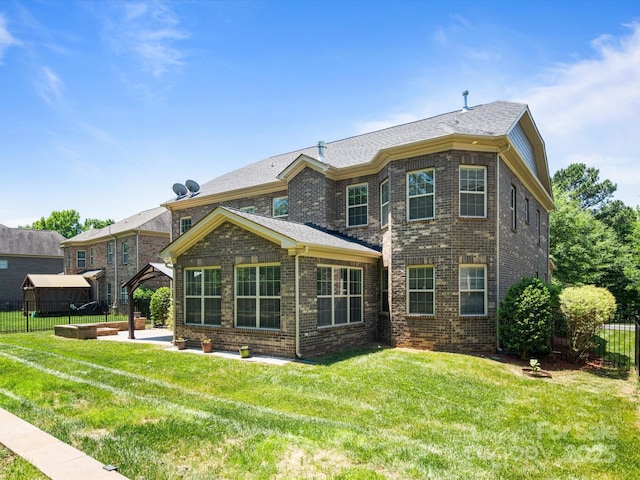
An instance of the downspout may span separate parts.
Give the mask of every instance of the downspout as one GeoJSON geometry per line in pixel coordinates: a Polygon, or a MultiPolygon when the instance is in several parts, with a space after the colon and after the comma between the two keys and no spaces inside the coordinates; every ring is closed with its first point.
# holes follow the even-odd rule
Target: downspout
{"type": "Polygon", "coordinates": [[[304,251],[301,253],[296,253],[294,260],[295,264],[295,308],[296,314],[295,337],[295,354],[297,358],[302,358],[302,355],[300,349],[300,303],[299,260],[299,256],[304,255],[308,252],[309,248],[306,244],[304,251]]]}
{"type": "Polygon", "coordinates": [[[501,351],[499,339],[499,324],[497,311],[500,295],[500,172],[501,154],[511,149],[511,143],[509,143],[506,149],[498,152],[497,159],[497,166],[496,173],[497,177],[496,186],[496,244],[496,349],[499,353],[501,351]]]}
{"type": "Polygon", "coordinates": [[[120,293],[118,282],[118,266],[117,241],[117,237],[111,233],[111,225],[109,225],[109,235],[113,238],[114,248],[114,259],[113,257],[114,265],[114,285],[118,290],[114,294],[115,300],[113,304],[114,309],[118,302],[117,300],[120,293]]]}

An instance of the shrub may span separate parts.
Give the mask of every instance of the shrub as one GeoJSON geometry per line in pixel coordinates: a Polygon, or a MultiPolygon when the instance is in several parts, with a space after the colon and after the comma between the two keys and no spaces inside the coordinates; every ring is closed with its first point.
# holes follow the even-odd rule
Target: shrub
{"type": "Polygon", "coordinates": [[[154,293],[154,290],[144,287],[139,287],[134,291],[133,296],[134,300],[143,300],[150,301],[154,293]]]}
{"type": "Polygon", "coordinates": [[[522,358],[526,358],[529,354],[545,354],[551,352],[551,342],[553,333],[552,310],[552,298],[548,286],[538,279],[526,277],[510,287],[500,305],[498,314],[499,328],[499,338],[501,346],[506,350],[518,352],[522,358]]]}
{"type": "Polygon", "coordinates": [[[569,287],[563,290],[560,296],[560,307],[566,322],[567,335],[569,347],[569,356],[573,361],[584,360],[588,357],[589,351],[597,346],[595,339],[597,330],[606,322],[612,319],[616,309],[616,301],[612,294],[605,288],[596,287],[592,285],[577,287],[569,287]]]}
{"type": "Polygon", "coordinates": [[[150,309],[151,316],[154,326],[165,325],[168,318],[169,310],[171,303],[171,290],[167,287],[159,287],[154,293],[151,298],[150,309]]]}

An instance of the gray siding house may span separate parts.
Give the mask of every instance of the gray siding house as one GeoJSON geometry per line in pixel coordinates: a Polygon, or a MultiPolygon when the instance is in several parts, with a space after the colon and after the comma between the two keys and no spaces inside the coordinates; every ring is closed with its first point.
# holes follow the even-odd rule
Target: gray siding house
{"type": "Polygon", "coordinates": [[[194,342],[211,337],[217,348],[231,350],[247,343],[255,352],[292,357],[310,357],[341,351],[381,340],[396,346],[464,352],[494,352],[497,342],[497,308],[509,285],[527,275],[549,280],[548,217],[554,207],[544,144],[526,104],[499,101],[324,144],[258,161],[205,183],[197,194],[169,201],[164,206],[171,210],[174,241],[160,253],[174,267],[175,334],[194,342]]]}
{"type": "Polygon", "coordinates": [[[57,274],[63,272],[63,253],[60,247],[61,242],[65,239],[59,232],[7,227],[0,224],[0,302],[9,301],[14,302],[23,300],[22,284],[28,274],[57,274]]]}
{"type": "MultiPolygon", "coordinates": [[[[80,274],[89,280],[92,286],[92,299],[106,302],[122,312],[127,312],[129,302],[127,289],[122,286],[148,263],[162,261],[157,253],[170,242],[171,213],[163,207],[156,207],[133,215],[101,229],[91,229],[64,241],[61,245],[64,251],[64,274],[80,274]]],[[[165,279],[148,286],[155,288],[159,286],[169,286],[169,280],[165,279]]]]}

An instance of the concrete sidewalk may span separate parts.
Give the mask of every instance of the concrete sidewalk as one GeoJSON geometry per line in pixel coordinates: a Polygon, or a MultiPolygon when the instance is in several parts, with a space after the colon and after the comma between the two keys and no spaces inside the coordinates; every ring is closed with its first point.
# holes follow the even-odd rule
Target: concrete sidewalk
{"type": "Polygon", "coordinates": [[[104,465],[91,457],[59,440],[7,411],[0,408],[0,443],[33,465],[52,480],[128,480],[126,477],[115,471],[104,470],[104,465]]]}

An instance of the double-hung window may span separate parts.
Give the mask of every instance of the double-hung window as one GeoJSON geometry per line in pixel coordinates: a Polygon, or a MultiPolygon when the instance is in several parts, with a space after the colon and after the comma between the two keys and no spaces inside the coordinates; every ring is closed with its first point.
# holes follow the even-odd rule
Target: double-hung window
{"type": "Polygon", "coordinates": [[[77,268],[86,268],[86,251],[84,250],[78,250],[76,253],[76,258],[77,268]]]}
{"type": "Polygon", "coordinates": [[[122,247],[122,262],[123,264],[127,264],[128,262],[129,251],[127,242],[123,242],[122,247]]]}
{"type": "Polygon", "coordinates": [[[368,225],[368,185],[366,184],[353,185],[347,187],[347,227],[368,225]]]}
{"type": "Polygon", "coordinates": [[[113,242],[109,242],[107,245],[107,262],[108,264],[112,264],[113,262],[113,242]]]}
{"type": "Polygon", "coordinates": [[[90,247],[89,254],[89,263],[90,265],[94,265],[94,247],[90,247]]]}
{"type": "Polygon", "coordinates": [[[221,270],[218,266],[209,268],[193,269],[185,269],[185,284],[184,288],[185,298],[185,324],[211,325],[221,326],[221,295],[222,291],[221,280],[221,270]]]}
{"type": "Polygon", "coordinates": [[[486,217],[486,167],[481,167],[461,166],[459,172],[460,204],[460,217],[478,217],[482,218],[486,217]]]}
{"type": "Polygon", "coordinates": [[[433,315],[435,303],[435,291],[434,266],[411,266],[407,268],[408,291],[408,314],[413,315],[433,315]]]}
{"type": "Polygon", "coordinates": [[[484,316],[487,314],[486,309],[486,265],[460,265],[459,272],[460,316],[484,316]]]}
{"type": "Polygon", "coordinates": [[[258,265],[254,266],[236,266],[236,327],[271,329],[280,329],[281,309],[281,300],[280,295],[281,281],[280,277],[281,271],[280,265],[258,265]]]}
{"type": "Polygon", "coordinates": [[[407,200],[408,220],[413,220],[430,219],[434,218],[435,208],[435,176],[434,169],[416,171],[407,173],[407,200]]]}
{"type": "Polygon", "coordinates": [[[278,197],[273,199],[273,217],[288,217],[288,196],[283,197],[278,197]]]}
{"type": "Polygon", "coordinates": [[[512,185],[510,193],[510,218],[511,228],[514,232],[517,228],[517,198],[516,187],[512,185]]]}
{"type": "Polygon", "coordinates": [[[363,318],[363,296],[362,292],[363,272],[361,268],[355,268],[324,266],[317,266],[317,283],[318,327],[324,327],[361,322],[363,318]]]}
{"type": "Polygon", "coordinates": [[[192,217],[188,216],[189,217],[181,217],[180,220],[180,234],[184,233],[190,229],[192,225],[192,217]]]}
{"type": "Polygon", "coordinates": [[[121,304],[124,305],[128,304],[128,292],[127,287],[122,287],[121,292],[121,304]]]}
{"type": "Polygon", "coordinates": [[[381,227],[387,226],[389,219],[389,180],[387,179],[380,184],[380,213],[381,217],[380,221],[381,227]]]}

